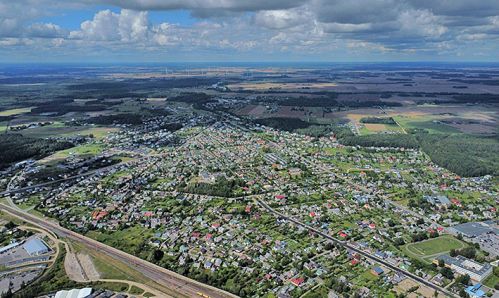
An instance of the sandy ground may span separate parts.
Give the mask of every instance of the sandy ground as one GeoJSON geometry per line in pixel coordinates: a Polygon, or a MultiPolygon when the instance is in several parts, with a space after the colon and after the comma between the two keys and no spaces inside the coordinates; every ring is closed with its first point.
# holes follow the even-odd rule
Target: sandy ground
{"type": "Polygon", "coordinates": [[[79,260],[81,265],[87,276],[90,280],[97,280],[101,278],[99,273],[96,269],[90,256],[86,254],[78,254],[77,257],[79,260]]]}
{"type": "Polygon", "coordinates": [[[82,282],[100,280],[100,275],[96,269],[90,257],[86,254],[76,254],[72,252],[67,252],[65,258],[64,264],[66,273],[71,280],[82,282]]]}
{"type": "Polygon", "coordinates": [[[67,252],[65,257],[64,264],[65,269],[66,273],[70,279],[79,282],[83,282],[88,281],[82,268],[78,262],[74,253],[67,252]]]}
{"type": "MultiPolygon", "coordinates": [[[[434,295],[435,291],[432,289],[428,287],[422,285],[410,279],[406,279],[404,280],[394,287],[394,290],[398,293],[406,293],[408,289],[409,289],[415,286],[419,286],[418,290],[412,293],[408,294],[408,297],[413,298],[422,297],[420,296],[427,297],[435,297],[434,295]]],[[[439,293],[437,297],[440,298],[445,298],[444,294],[439,293]]]]}

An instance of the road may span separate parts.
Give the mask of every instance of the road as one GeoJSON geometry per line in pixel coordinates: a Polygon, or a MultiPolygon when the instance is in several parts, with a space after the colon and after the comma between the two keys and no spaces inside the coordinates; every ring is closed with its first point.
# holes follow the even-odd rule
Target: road
{"type": "Polygon", "coordinates": [[[185,297],[200,297],[199,292],[209,297],[220,298],[237,297],[237,296],[216,288],[201,283],[178,274],[129,254],[62,227],[55,223],[39,218],[35,216],[8,206],[4,204],[0,204],[0,210],[4,211],[25,221],[53,232],[60,237],[64,237],[76,242],[80,243],[92,249],[98,250],[115,259],[130,265],[137,271],[153,281],[160,284],[185,297]]]}
{"type": "Polygon", "coordinates": [[[363,256],[368,259],[372,260],[389,268],[394,271],[401,273],[410,278],[422,284],[440,292],[449,297],[458,297],[447,290],[432,283],[427,280],[420,277],[408,271],[404,270],[389,263],[384,260],[357,248],[346,242],[335,238],[321,231],[299,221],[289,216],[279,212],[270,207],[269,205],[259,199],[255,199],[256,203],[275,215],[278,216],[305,228],[323,237],[357,253],[363,256]]]}
{"type": "Polygon", "coordinates": [[[0,192],[0,196],[4,196],[12,194],[19,193],[27,191],[34,189],[52,185],[61,183],[79,178],[81,178],[102,172],[111,169],[111,168],[116,166],[117,165],[112,165],[110,166],[94,170],[81,174],[76,175],[62,179],[60,179],[43,183],[25,187],[15,189],[11,190],[7,190],[0,192]]]}

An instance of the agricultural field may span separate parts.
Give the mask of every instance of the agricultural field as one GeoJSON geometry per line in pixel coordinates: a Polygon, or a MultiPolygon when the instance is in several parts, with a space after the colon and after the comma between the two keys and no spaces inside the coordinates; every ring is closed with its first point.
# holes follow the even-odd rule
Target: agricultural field
{"type": "Polygon", "coordinates": [[[119,129],[114,127],[82,126],[67,126],[61,123],[56,123],[47,126],[31,128],[16,132],[27,136],[42,138],[53,137],[67,137],[86,136],[93,135],[97,139],[105,138],[109,133],[118,131],[119,129]]]}
{"type": "Polygon", "coordinates": [[[20,108],[12,109],[1,111],[0,112],[0,116],[13,116],[26,113],[28,113],[33,109],[30,107],[26,108],[20,108]]]}
{"type": "Polygon", "coordinates": [[[360,134],[363,135],[382,133],[403,133],[403,129],[397,125],[379,124],[363,124],[361,125],[360,126],[360,134]]]}
{"type": "Polygon", "coordinates": [[[283,89],[287,90],[304,89],[328,89],[336,87],[338,85],[335,83],[308,83],[302,82],[296,83],[292,83],[262,82],[254,82],[256,83],[251,83],[231,84],[227,87],[232,90],[270,90],[283,89]]]}

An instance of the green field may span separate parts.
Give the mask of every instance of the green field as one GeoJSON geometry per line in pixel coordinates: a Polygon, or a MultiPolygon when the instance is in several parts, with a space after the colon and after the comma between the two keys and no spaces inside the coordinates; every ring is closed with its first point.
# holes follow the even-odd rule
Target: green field
{"type": "Polygon", "coordinates": [[[499,276],[494,274],[493,274],[487,278],[483,283],[484,285],[493,289],[497,283],[498,285],[499,283],[499,276]]]}
{"type": "MultiPolygon", "coordinates": [[[[407,254],[412,257],[423,260],[434,257],[434,256],[448,252],[452,249],[460,249],[465,247],[467,245],[465,243],[449,235],[445,235],[436,238],[423,241],[415,243],[410,243],[404,246],[403,246],[402,250],[407,254]]],[[[430,259],[425,261],[431,261],[430,259]]]]}
{"type": "Polygon", "coordinates": [[[6,110],[0,112],[0,116],[12,116],[25,113],[31,112],[32,108],[30,107],[28,108],[21,108],[6,110]]]}
{"type": "Polygon", "coordinates": [[[389,124],[362,124],[362,125],[359,130],[360,134],[361,135],[365,135],[383,133],[403,133],[403,132],[402,128],[397,125],[389,124]]]}
{"type": "Polygon", "coordinates": [[[109,134],[107,133],[118,131],[118,128],[106,127],[95,127],[73,126],[64,126],[64,124],[58,122],[51,125],[29,129],[26,129],[18,132],[26,136],[41,138],[52,137],[63,137],[84,136],[93,135],[97,139],[103,138],[109,134]]]}
{"type": "Polygon", "coordinates": [[[67,158],[67,157],[72,155],[87,156],[96,155],[100,154],[103,150],[104,149],[103,145],[98,144],[94,144],[90,143],[92,144],[87,144],[75,147],[60,151],[54,154],[48,158],[49,160],[56,159],[62,159],[67,158]]]}
{"type": "Polygon", "coordinates": [[[457,133],[461,133],[459,130],[449,125],[438,122],[438,118],[430,116],[423,116],[411,117],[400,115],[393,117],[395,121],[401,125],[405,129],[423,129],[430,133],[443,133],[448,134],[457,133]]]}

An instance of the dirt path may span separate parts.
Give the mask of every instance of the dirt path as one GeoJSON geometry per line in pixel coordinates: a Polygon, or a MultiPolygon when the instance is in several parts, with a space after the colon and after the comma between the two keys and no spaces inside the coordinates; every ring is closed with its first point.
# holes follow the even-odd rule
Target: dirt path
{"type": "MultiPolygon", "coordinates": [[[[88,254],[76,253],[71,245],[65,242],[67,251],[64,263],[66,273],[71,280],[84,283],[87,282],[107,282],[122,283],[128,285],[128,292],[134,286],[144,290],[143,294],[147,292],[155,296],[168,298],[169,296],[144,284],[138,283],[133,281],[116,279],[101,279],[100,273],[97,271],[91,258],[88,254]]],[[[140,295],[133,295],[139,297],[144,297],[140,295]]]]}

